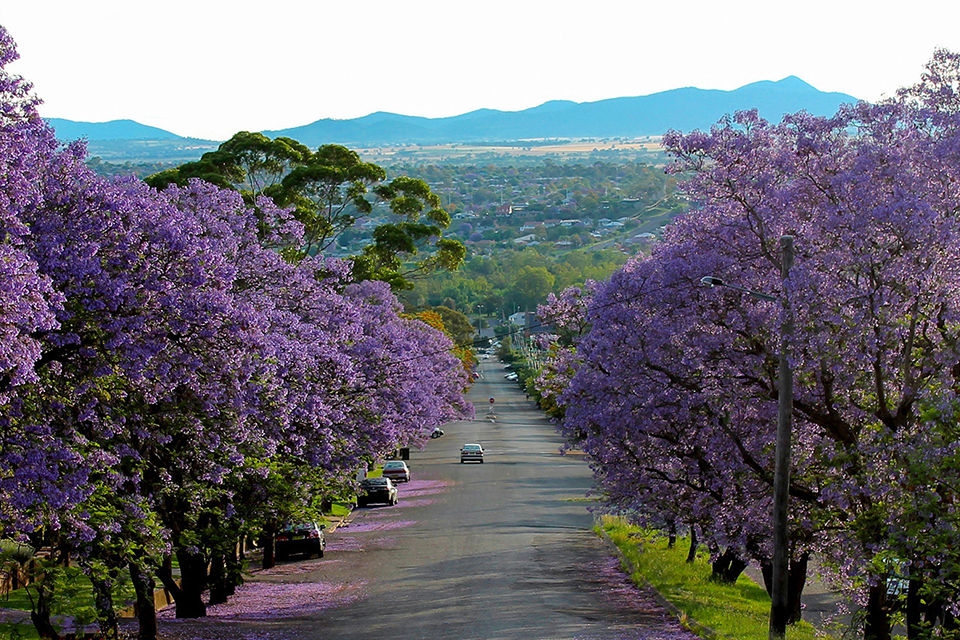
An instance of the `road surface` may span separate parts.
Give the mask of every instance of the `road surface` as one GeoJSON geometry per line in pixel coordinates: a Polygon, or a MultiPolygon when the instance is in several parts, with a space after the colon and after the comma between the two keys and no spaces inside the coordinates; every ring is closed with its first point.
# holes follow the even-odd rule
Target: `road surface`
{"type": "Polygon", "coordinates": [[[399,505],[356,509],[342,526],[329,534],[325,558],[294,561],[255,574],[223,608],[212,608],[207,619],[196,621],[162,621],[165,637],[331,640],[357,638],[455,640],[635,639],[688,640],[694,637],[657,604],[651,593],[633,587],[622,573],[605,542],[592,532],[591,472],[580,455],[560,455],[561,441],[550,423],[515,383],[504,379],[503,364],[485,359],[481,365],[482,375],[469,394],[477,409],[477,419],[446,424],[445,435],[410,453],[411,483],[401,483],[399,505]],[[481,442],[485,451],[485,463],[459,463],[459,447],[466,442],[481,442]],[[496,421],[486,419],[492,397],[496,421]]]}

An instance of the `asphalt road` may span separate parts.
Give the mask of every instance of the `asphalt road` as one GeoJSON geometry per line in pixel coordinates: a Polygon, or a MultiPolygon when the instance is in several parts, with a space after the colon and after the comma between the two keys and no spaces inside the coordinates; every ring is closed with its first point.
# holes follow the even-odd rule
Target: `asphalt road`
{"type": "Polygon", "coordinates": [[[605,542],[592,532],[593,518],[587,493],[592,483],[589,467],[580,455],[560,455],[562,441],[547,420],[514,382],[504,380],[503,364],[487,359],[480,365],[484,375],[469,392],[477,408],[477,419],[447,424],[444,436],[411,453],[412,482],[400,484],[400,504],[356,509],[344,524],[329,534],[325,558],[295,561],[257,575],[244,587],[263,594],[266,587],[276,588],[273,604],[248,607],[226,617],[205,619],[206,637],[216,637],[217,627],[236,638],[359,639],[598,639],[692,639],[648,592],[634,588],[620,571],[605,542]],[[485,463],[459,463],[459,447],[466,442],[481,442],[485,451],[485,463]],[[494,397],[495,422],[487,419],[490,397],[494,397]]]}

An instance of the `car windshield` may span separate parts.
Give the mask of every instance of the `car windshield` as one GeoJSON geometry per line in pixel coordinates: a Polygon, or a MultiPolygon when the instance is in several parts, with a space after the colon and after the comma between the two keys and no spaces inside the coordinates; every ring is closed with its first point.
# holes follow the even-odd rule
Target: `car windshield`
{"type": "Polygon", "coordinates": [[[479,445],[469,445],[469,444],[464,446],[464,450],[469,451],[479,451],[480,449],[479,445]]]}
{"type": "Polygon", "coordinates": [[[384,464],[384,469],[401,468],[402,468],[406,465],[402,462],[388,462],[384,464]]]}
{"type": "Polygon", "coordinates": [[[362,481],[362,484],[375,486],[378,485],[387,485],[387,479],[379,478],[370,478],[362,481]]]}

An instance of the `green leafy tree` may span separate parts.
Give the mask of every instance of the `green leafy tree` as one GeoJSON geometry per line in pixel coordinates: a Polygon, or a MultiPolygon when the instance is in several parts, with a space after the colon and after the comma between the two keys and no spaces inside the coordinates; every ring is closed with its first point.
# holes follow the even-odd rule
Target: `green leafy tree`
{"type": "Polygon", "coordinates": [[[551,292],[555,282],[555,277],[543,266],[524,266],[517,273],[516,277],[507,293],[507,301],[524,310],[533,310],[551,292]]]}
{"type": "Polygon", "coordinates": [[[444,330],[457,346],[472,345],[475,331],[467,316],[460,312],[445,306],[438,306],[430,309],[442,318],[444,330]]]}
{"type": "MultiPolygon", "coordinates": [[[[198,161],[152,175],[144,180],[159,190],[170,184],[186,185],[191,179],[199,179],[240,192],[249,204],[256,206],[259,197],[266,196],[282,207],[291,209],[295,218],[304,225],[303,243],[295,247],[285,247],[291,260],[331,250],[339,237],[365,219],[378,218],[370,242],[351,258],[356,280],[373,279],[388,282],[394,290],[410,289],[414,280],[439,270],[456,270],[464,261],[467,252],[461,241],[442,237],[451,220],[439,197],[424,180],[403,175],[388,180],[387,172],[380,165],[364,161],[355,151],[340,145],[323,145],[313,152],[297,141],[284,137],[271,139],[259,133],[240,132],[198,161]]],[[[262,235],[275,230],[263,228],[262,235]]]]}

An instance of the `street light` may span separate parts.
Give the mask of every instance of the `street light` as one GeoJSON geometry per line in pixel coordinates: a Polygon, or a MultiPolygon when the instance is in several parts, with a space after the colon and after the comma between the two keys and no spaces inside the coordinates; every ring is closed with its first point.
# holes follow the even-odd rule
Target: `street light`
{"type": "Polygon", "coordinates": [[[713,276],[705,276],[701,278],[701,283],[712,287],[717,286],[734,289],[748,294],[758,299],[769,301],[778,301],[777,297],[759,292],[740,286],[728,283],[720,278],[713,276]]]}
{"type": "MultiPolygon", "coordinates": [[[[788,354],[793,332],[793,316],[786,285],[782,299],[726,282],[714,276],[706,276],[700,279],[703,284],[734,289],[766,301],[781,301],[784,306],[784,314],[780,334],[778,396],[778,420],[775,449],[775,467],[773,487],[773,544],[774,548],[771,593],[771,607],[769,623],[769,640],[782,640],[785,636],[786,625],[789,618],[788,577],[789,566],[788,529],[788,508],[790,473],[793,392],[793,376],[788,354]]],[[[794,261],[794,237],[789,235],[780,237],[781,255],[781,278],[785,285],[794,261]]]]}

